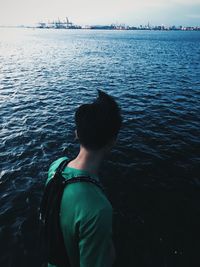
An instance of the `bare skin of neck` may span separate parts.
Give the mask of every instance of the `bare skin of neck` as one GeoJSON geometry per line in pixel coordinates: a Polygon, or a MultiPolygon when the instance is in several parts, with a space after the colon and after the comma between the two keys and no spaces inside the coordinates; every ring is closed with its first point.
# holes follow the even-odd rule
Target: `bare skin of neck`
{"type": "Polygon", "coordinates": [[[106,152],[107,152],[108,148],[101,149],[97,151],[94,151],[88,150],[82,146],[80,146],[80,151],[76,158],[69,162],[68,167],[70,167],[75,168],[80,170],[84,170],[92,174],[93,174],[97,175],[99,170],[100,165],[103,159],[106,152]]]}

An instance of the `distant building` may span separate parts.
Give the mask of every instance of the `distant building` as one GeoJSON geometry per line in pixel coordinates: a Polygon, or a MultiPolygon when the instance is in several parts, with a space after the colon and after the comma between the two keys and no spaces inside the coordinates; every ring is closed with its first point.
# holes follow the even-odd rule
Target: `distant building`
{"type": "Polygon", "coordinates": [[[162,24],[153,26],[148,22],[146,26],[140,25],[139,27],[122,24],[101,25],[86,25],[82,27],[83,26],[76,25],[69,21],[68,17],[67,16],[62,22],[59,18],[55,21],[48,21],[47,23],[43,22],[37,23],[39,24],[35,27],[37,28],[46,29],[86,29],[105,30],[147,30],[166,31],[173,30],[173,31],[177,30],[188,31],[198,31],[200,30],[200,26],[193,27],[189,26],[185,27],[181,25],[179,26],[174,26],[176,25],[171,26],[167,26],[162,24]]]}
{"type": "Polygon", "coordinates": [[[66,19],[62,21],[58,18],[58,20],[56,21],[46,23],[42,22],[39,23],[37,27],[38,28],[56,29],[80,29],[83,27],[76,25],[75,25],[71,22],[69,20],[67,16],[66,19]]]}

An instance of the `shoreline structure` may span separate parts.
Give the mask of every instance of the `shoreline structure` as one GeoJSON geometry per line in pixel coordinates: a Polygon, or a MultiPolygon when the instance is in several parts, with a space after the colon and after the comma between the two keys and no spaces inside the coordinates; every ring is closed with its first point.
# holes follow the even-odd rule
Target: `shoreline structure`
{"type": "Polygon", "coordinates": [[[160,25],[151,25],[148,21],[147,25],[134,26],[130,26],[125,24],[120,24],[100,25],[87,25],[83,26],[77,25],[69,21],[68,17],[67,17],[63,20],[58,19],[54,21],[42,22],[40,22],[33,26],[19,25],[21,26],[0,26],[0,27],[5,28],[9,27],[12,28],[25,28],[52,29],[77,29],[98,30],[145,30],[166,31],[200,31],[200,26],[181,26],[183,25],[178,26],[172,25],[174,26],[167,26],[162,24],[160,25]]]}

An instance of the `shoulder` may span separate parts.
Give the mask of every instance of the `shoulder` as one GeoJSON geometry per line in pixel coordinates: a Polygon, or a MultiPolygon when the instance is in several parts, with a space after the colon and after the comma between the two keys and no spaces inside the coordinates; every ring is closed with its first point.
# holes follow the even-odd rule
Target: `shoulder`
{"type": "Polygon", "coordinates": [[[67,157],[62,157],[58,159],[51,163],[51,164],[48,171],[48,180],[47,181],[52,177],[55,172],[55,171],[59,165],[63,160],[67,160],[69,158],[67,157]]]}

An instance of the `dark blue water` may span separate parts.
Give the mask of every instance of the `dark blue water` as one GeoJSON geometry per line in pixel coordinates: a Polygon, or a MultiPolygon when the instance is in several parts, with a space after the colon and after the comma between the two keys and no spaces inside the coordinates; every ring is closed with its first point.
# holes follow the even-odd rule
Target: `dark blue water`
{"type": "Polygon", "coordinates": [[[102,89],[114,96],[121,106],[123,118],[123,126],[116,145],[103,164],[101,175],[114,209],[114,239],[117,252],[117,260],[115,266],[158,266],[162,267],[183,266],[200,266],[199,254],[200,226],[200,48],[200,32],[99,31],[75,30],[52,30],[0,29],[0,120],[1,124],[0,139],[0,267],[14,267],[41,266],[37,240],[38,220],[38,209],[49,165],[54,160],[64,155],[74,157],[78,152],[78,145],[74,140],[74,112],[80,104],[92,101],[96,95],[96,89],[102,89]]]}

